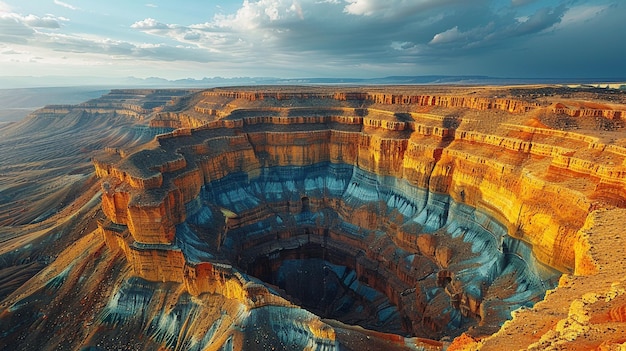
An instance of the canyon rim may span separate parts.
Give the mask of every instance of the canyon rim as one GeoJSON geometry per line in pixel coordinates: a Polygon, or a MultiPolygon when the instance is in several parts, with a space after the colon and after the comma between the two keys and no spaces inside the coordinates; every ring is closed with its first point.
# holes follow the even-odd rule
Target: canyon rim
{"type": "Polygon", "coordinates": [[[22,122],[2,126],[2,220],[0,346],[5,349],[104,350],[112,349],[163,350],[476,350],[528,349],[615,350],[626,344],[625,246],[623,228],[626,208],[626,94],[622,90],[552,85],[530,86],[271,86],[230,88],[114,90],[100,98],[75,105],[50,105],[33,113],[22,122]]]}

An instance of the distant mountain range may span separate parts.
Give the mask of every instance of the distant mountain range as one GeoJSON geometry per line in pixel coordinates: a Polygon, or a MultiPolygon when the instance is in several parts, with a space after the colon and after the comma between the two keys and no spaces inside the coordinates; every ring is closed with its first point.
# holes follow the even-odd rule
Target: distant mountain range
{"type": "Polygon", "coordinates": [[[216,77],[210,78],[169,80],[157,77],[141,78],[132,77],[122,78],[100,77],[71,77],[49,76],[44,77],[12,76],[0,77],[0,89],[14,89],[19,88],[73,86],[124,87],[153,87],[157,88],[178,87],[206,87],[248,85],[317,85],[332,84],[355,85],[388,85],[421,84],[503,85],[516,84],[578,84],[600,86],[608,83],[612,87],[626,85],[626,78],[507,78],[474,75],[460,76],[436,75],[425,75],[423,76],[392,76],[376,78],[286,78],[264,77],[238,77],[228,78],[216,77]]]}
{"type": "Polygon", "coordinates": [[[418,84],[500,85],[515,84],[582,84],[597,85],[603,83],[612,84],[620,84],[626,82],[626,78],[619,79],[577,78],[502,78],[476,75],[460,76],[434,75],[426,75],[424,76],[391,76],[375,78],[287,78],[261,77],[241,77],[229,78],[215,77],[211,78],[170,80],[156,77],[144,78],[129,77],[125,80],[125,84],[144,86],[162,86],[201,87],[247,85],[318,85],[332,84],[355,85],[393,85],[418,84]]]}

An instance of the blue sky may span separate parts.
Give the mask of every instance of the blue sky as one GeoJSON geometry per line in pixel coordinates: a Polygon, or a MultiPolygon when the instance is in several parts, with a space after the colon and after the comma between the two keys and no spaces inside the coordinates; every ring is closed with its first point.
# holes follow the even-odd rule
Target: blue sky
{"type": "Polygon", "coordinates": [[[227,1],[31,0],[0,0],[0,76],[50,76],[161,77],[169,79],[212,77],[267,76],[286,78],[311,77],[379,77],[393,75],[486,75],[500,77],[538,78],[624,78],[626,74],[626,2],[621,0],[247,0],[227,1]]]}

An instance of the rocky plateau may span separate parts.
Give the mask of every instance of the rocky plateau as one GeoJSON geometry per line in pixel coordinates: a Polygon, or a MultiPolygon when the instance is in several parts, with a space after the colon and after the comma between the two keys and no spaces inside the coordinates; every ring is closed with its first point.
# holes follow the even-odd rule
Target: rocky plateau
{"type": "Polygon", "coordinates": [[[451,86],[329,87],[268,86],[195,90],[118,90],[79,105],[46,106],[20,122],[1,127],[3,159],[0,163],[0,239],[0,348],[19,350],[517,350],[616,350],[626,347],[626,237],[623,230],[626,217],[626,93],[609,89],[550,86],[477,87],[451,86]]]}

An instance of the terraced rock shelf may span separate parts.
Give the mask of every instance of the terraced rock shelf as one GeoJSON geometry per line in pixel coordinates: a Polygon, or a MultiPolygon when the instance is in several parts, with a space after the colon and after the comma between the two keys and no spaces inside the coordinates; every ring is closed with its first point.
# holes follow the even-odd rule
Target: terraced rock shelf
{"type": "MultiPolygon", "coordinates": [[[[606,331],[623,325],[623,286],[618,269],[609,269],[597,248],[623,239],[614,233],[619,223],[606,223],[607,212],[619,217],[626,206],[623,118],[626,109],[613,94],[609,103],[597,89],[574,91],[556,87],[373,87],[367,88],[257,87],[178,92],[143,91],[136,94],[155,97],[142,105],[119,104],[117,96],[131,97],[134,92],[120,90],[83,107],[84,117],[112,110],[165,133],[142,145],[110,147],[92,158],[101,186],[101,210],[97,230],[83,236],[30,283],[31,289],[18,290],[5,301],[4,321],[16,321],[21,312],[31,316],[5,338],[41,338],[48,333],[29,324],[78,326],[71,322],[37,322],[38,290],[66,297],[65,306],[90,304],[90,318],[83,318],[83,341],[71,345],[121,347],[129,344],[128,333],[146,341],[130,348],[205,349],[500,349],[505,345],[535,349],[570,343],[591,347],[618,345],[624,336],[606,331]],[[569,306],[590,304],[606,300],[597,317],[583,318],[569,306]],[[73,288],[87,293],[80,302],[67,294],[73,288]],[[99,298],[88,298],[99,278],[99,298]],[[587,327],[574,331],[570,319],[587,327]]],[[[77,107],[50,107],[41,113],[74,117],[77,107]]]]}

